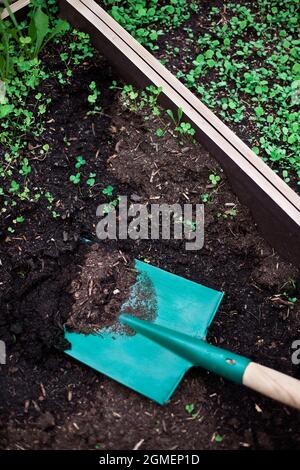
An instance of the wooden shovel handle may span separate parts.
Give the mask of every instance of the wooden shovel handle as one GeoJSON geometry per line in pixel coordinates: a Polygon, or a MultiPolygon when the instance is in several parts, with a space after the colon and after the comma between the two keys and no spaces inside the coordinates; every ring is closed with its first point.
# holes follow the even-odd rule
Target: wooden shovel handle
{"type": "Polygon", "coordinates": [[[246,368],[243,377],[243,384],[248,387],[266,396],[276,400],[284,404],[300,409],[300,381],[294,378],[269,368],[250,361],[250,363],[246,368]]]}

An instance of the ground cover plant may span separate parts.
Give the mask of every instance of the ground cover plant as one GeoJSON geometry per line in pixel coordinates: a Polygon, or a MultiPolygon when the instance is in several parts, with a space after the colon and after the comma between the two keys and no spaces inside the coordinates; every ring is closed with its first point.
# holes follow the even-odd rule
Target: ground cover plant
{"type": "Polygon", "coordinates": [[[166,2],[112,2],[104,0],[110,13],[143,44],[154,51],[201,100],[246,141],[256,154],[260,156],[287,182],[297,190],[300,174],[300,151],[299,114],[300,79],[300,42],[298,35],[300,21],[299,4],[298,0],[265,0],[233,2],[171,1],[171,15],[165,13],[166,2]],[[149,35],[157,21],[161,26],[160,34],[150,44],[149,35]],[[185,9],[186,14],[181,16],[183,24],[176,20],[175,10],[185,9]],[[163,28],[166,22],[176,28],[176,32],[169,33],[167,27],[163,28]],[[120,14],[125,11],[129,15],[120,20],[120,14]],[[143,36],[139,34],[142,25],[143,36]]]}
{"type": "MultiPolygon", "coordinates": [[[[59,212],[54,209],[56,202],[51,192],[51,188],[45,189],[36,185],[34,181],[34,161],[46,158],[49,151],[49,143],[43,140],[43,135],[46,111],[52,100],[51,93],[35,92],[40,84],[46,80],[55,79],[63,86],[68,83],[73,73],[72,69],[94,54],[87,35],[70,29],[68,23],[57,18],[56,0],[33,0],[30,7],[30,11],[25,21],[19,22],[10,10],[10,17],[1,23],[0,36],[0,50],[1,54],[0,65],[0,134],[1,156],[0,169],[1,227],[7,231],[14,234],[16,226],[23,223],[25,219],[24,211],[39,204],[46,204],[55,219],[59,216],[59,212]],[[65,46],[60,57],[63,68],[63,72],[59,70],[45,70],[40,57],[44,49],[50,42],[54,42],[54,47],[59,44],[55,41],[57,37],[65,46]],[[36,147],[28,141],[33,138],[41,141],[36,147]]],[[[90,82],[87,99],[91,105],[91,113],[97,112],[98,93],[94,82],[90,82]]],[[[9,3],[5,0],[5,6],[9,7],[9,3]]],[[[91,184],[91,176],[86,184],[91,184]]],[[[75,182],[80,178],[78,172],[75,182]]]]}
{"type": "MultiPolygon", "coordinates": [[[[8,363],[0,366],[0,449],[7,449],[173,449],[253,449],[300,448],[299,413],[199,369],[189,371],[170,403],[161,407],[65,355],[64,326],[97,328],[118,314],[116,310],[128,286],[131,262],[138,259],[226,293],[210,332],[209,342],[246,355],[257,361],[299,378],[299,370],[290,360],[292,342],[300,336],[299,309],[299,284],[297,269],[280,259],[260,236],[249,212],[234,195],[221,168],[202,146],[194,142],[193,129],[186,125],[181,109],[171,112],[158,106],[159,89],[152,87],[138,91],[130,84],[123,85],[113,73],[108,62],[92,48],[88,36],[71,28],[48,42],[37,56],[31,69],[22,71],[16,61],[13,75],[5,79],[5,105],[15,106],[2,120],[0,150],[2,173],[0,256],[0,337],[7,345],[8,363]],[[95,239],[96,211],[99,204],[105,204],[105,212],[117,207],[120,195],[126,195],[129,201],[146,204],[205,203],[205,244],[202,250],[189,254],[181,240],[127,240],[87,243],[88,237],[95,239]],[[37,79],[32,85],[31,72],[37,79]]],[[[55,3],[51,2],[35,2],[49,18],[49,30],[56,28],[55,3]]],[[[11,38],[11,57],[18,62],[18,44],[11,38]]],[[[31,16],[18,25],[26,37],[31,16]]],[[[158,39],[152,45],[161,46],[158,39]]]]}
{"type": "Polygon", "coordinates": [[[197,6],[195,1],[183,0],[171,0],[168,2],[163,2],[156,0],[130,0],[126,1],[120,0],[104,0],[102,3],[109,8],[110,14],[140,42],[152,50],[158,49],[157,41],[159,37],[163,35],[170,30],[179,27],[191,17],[191,13],[197,10],[197,6]]]}

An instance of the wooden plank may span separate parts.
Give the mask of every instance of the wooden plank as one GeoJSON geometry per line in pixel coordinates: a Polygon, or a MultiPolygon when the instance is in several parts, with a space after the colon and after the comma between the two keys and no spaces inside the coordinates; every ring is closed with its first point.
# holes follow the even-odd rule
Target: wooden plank
{"type": "Polygon", "coordinates": [[[127,81],[143,86],[150,84],[162,87],[163,104],[174,109],[182,107],[186,119],[190,121],[197,131],[198,138],[204,144],[223,167],[234,190],[240,199],[244,203],[251,209],[253,216],[265,237],[276,250],[295,264],[300,265],[300,199],[294,191],[290,188],[230,130],[188,90],[147,51],[136,41],[101,8],[92,0],[60,0],[61,10],[61,15],[75,27],[89,33],[96,47],[104,54],[127,81]]]}
{"type": "MultiPolygon", "coordinates": [[[[21,10],[29,5],[30,1],[31,0],[18,0],[10,4],[11,11],[15,14],[16,14],[21,10]]],[[[5,19],[5,18],[9,17],[9,13],[8,13],[7,9],[4,9],[1,15],[1,19],[5,19]]]]}

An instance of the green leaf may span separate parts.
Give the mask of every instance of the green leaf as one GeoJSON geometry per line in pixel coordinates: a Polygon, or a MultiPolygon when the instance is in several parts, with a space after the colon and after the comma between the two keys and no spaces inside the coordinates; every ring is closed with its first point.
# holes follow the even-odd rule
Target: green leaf
{"type": "Polygon", "coordinates": [[[48,42],[52,40],[55,36],[63,34],[70,29],[70,24],[65,21],[61,19],[59,19],[45,42],[42,47],[43,48],[48,42]]]}
{"type": "Polygon", "coordinates": [[[49,17],[43,12],[41,7],[38,7],[33,17],[33,19],[36,35],[36,41],[34,51],[34,55],[37,56],[42,46],[44,40],[48,33],[49,29],[49,17]]]}
{"type": "Polygon", "coordinates": [[[171,112],[173,111],[169,109],[167,110],[166,111],[167,114],[173,122],[173,123],[177,124],[176,123],[173,112],[171,112]]]}
{"type": "Polygon", "coordinates": [[[88,178],[86,182],[88,186],[92,186],[90,187],[94,186],[95,182],[95,178],[93,177],[89,177],[91,178],[88,178]]]}
{"type": "Polygon", "coordinates": [[[75,174],[77,175],[71,175],[69,179],[72,183],[76,185],[80,183],[81,175],[79,172],[77,173],[75,174]]]}
{"type": "Polygon", "coordinates": [[[292,68],[292,72],[294,75],[298,75],[300,72],[300,63],[295,63],[292,68]]]}
{"type": "Polygon", "coordinates": [[[18,191],[20,187],[20,185],[14,180],[12,180],[10,187],[9,192],[14,193],[18,191]]]}
{"type": "Polygon", "coordinates": [[[156,31],[154,30],[152,30],[149,36],[149,38],[153,41],[157,40],[158,39],[158,35],[156,31]]]}
{"type": "Polygon", "coordinates": [[[4,118],[5,117],[10,113],[11,113],[15,106],[7,104],[3,104],[1,105],[0,106],[0,119],[4,118]]]}
{"type": "Polygon", "coordinates": [[[75,168],[79,169],[82,166],[86,164],[86,160],[81,156],[77,156],[76,159],[76,161],[75,168]]]}
{"type": "Polygon", "coordinates": [[[175,11],[174,7],[171,5],[169,5],[164,8],[167,13],[170,14],[170,15],[174,13],[175,11]]]}
{"type": "Polygon", "coordinates": [[[179,123],[181,122],[183,114],[183,110],[180,106],[177,111],[177,114],[179,123]]]}
{"type": "Polygon", "coordinates": [[[110,185],[108,186],[102,190],[102,192],[103,194],[108,196],[112,196],[114,188],[110,185]]]}
{"type": "Polygon", "coordinates": [[[194,404],[187,404],[185,407],[185,411],[190,414],[193,412],[195,407],[194,408],[194,404]]]}
{"type": "Polygon", "coordinates": [[[16,218],[14,221],[14,222],[19,223],[23,223],[25,220],[25,218],[21,216],[17,217],[16,218]]]}
{"type": "Polygon", "coordinates": [[[162,137],[164,135],[164,131],[160,128],[159,127],[156,131],[156,135],[159,137],[162,137]]]}
{"type": "Polygon", "coordinates": [[[291,134],[288,138],[288,143],[291,144],[295,143],[297,140],[297,136],[295,134],[291,134]]]}
{"type": "Polygon", "coordinates": [[[254,109],[257,116],[260,117],[264,114],[264,109],[260,106],[256,107],[254,108],[256,109],[254,109]]]}
{"type": "Polygon", "coordinates": [[[207,64],[210,68],[214,67],[216,63],[213,59],[209,59],[208,61],[207,59],[207,64]]]}
{"type": "Polygon", "coordinates": [[[21,37],[20,39],[20,43],[23,45],[27,45],[31,43],[31,41],[32,41],[30,36],[25,36],[27,37],[21,37]]]}
{"type": "Polygon", "coordinates": [[[214,51],[210,49],[206,51],[205,56],[207,59],[211,59],[214,55],[214,51]]]}

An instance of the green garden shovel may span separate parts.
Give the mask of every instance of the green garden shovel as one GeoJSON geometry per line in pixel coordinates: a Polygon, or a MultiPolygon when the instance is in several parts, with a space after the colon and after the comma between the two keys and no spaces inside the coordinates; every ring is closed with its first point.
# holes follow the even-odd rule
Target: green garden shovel
{"type": "Polygon", "coordinates": [[[136,284],[132,286],[129,298],[121,308],[119,321],[133,329],[136,334],[129,334],[123,331],[116,332],[115,328],[105,328],[94,334],[88,335],[66,331],[66,338],[71,344],[71,349],[65,350],[67,354],[157,402],[162,405],[169,399],[187,370],[194,366],[200,366],[239,384],[243,384],[267,396],[286,404],[300,409],[300,381],[269,368],[257,364],[242,356],[209,344],[205,340],[208,328],[214,317],[223,296],[221,292],[208,288],[137,260],[134,266],[138,272],[136,284]],[[155,294],[156,317],[149,322],[128,314],[134,309],[144,309],[146,300],[139,298],[143,285],[148,286],[151,284],[151,292],[155,294]]]}

